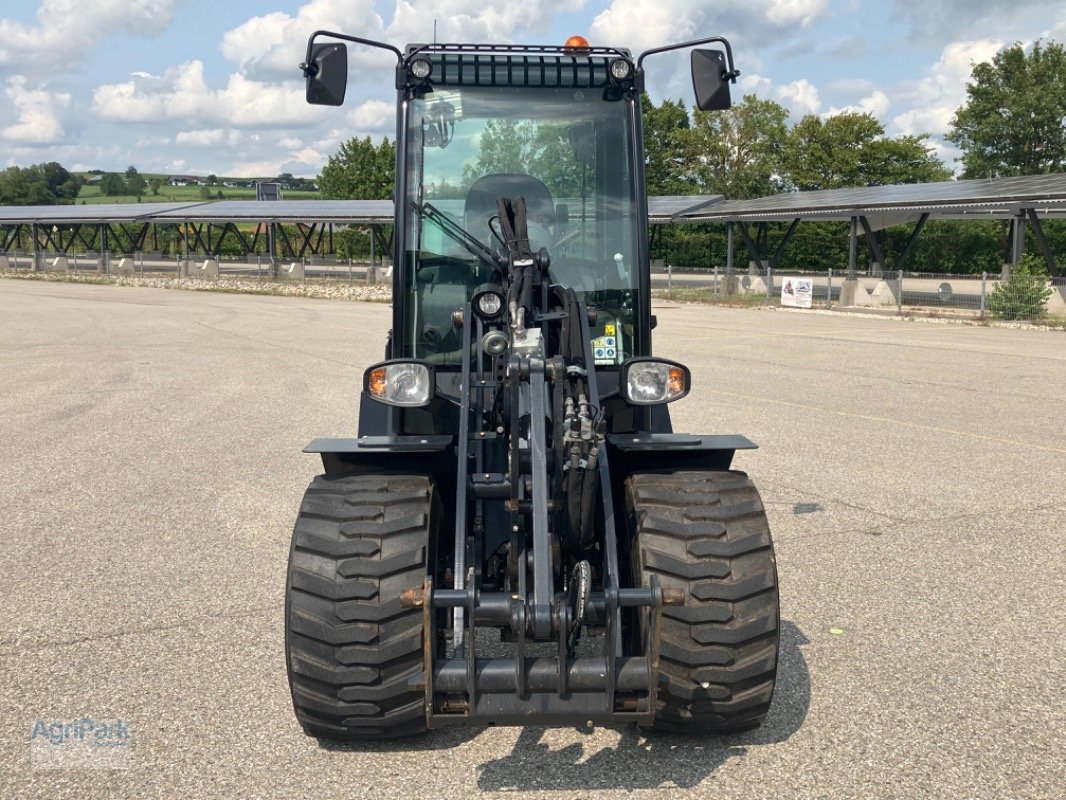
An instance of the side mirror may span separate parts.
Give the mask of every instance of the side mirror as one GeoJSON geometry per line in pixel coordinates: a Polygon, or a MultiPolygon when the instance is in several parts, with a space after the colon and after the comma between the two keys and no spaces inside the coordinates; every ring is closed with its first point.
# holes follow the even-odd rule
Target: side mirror
{"type": "Polygon", "coordinates": [[[342,105],[344,100],[347,80],[347,51],[345,43],[315,43],[312,48],[310,61],[302,66],[306,79],[306,99],[309,104],[336,106],[342,105]]]}
{"type": "Polygon", "coordinates": [[[731,103],[726,57],[723,52],[715,50],[697,50],[691,52],[691,68],[697,108],[704,111],[731,109],[731,103]]]}

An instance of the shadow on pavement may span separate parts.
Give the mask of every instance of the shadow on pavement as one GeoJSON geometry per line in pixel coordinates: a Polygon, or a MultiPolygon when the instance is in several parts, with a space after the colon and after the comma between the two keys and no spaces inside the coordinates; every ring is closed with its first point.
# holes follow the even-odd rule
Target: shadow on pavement
{"type": "Polygon", "coordinates": [[[452,749],[472,740],[484,731],[480,728],[451,727],[431,731],[415,736],[381,740],[348,742],[318,739],[316,744],[323,750],[339,753],[349,752],[362,753],[382,753],[423,752],[452,749]]]}
{"type": "Polygon", "coordinates": [[[802,727],[810,706],[810,675],[801,647],[809,642],[799,628],[789,621],[782,621],[781,646],[777,686],[770,714],[761,728],[748,732],[704,738],[642,733],[633,727],[621,728],[621,739],[615,747],[603,748],[585,758],[584,747],[578,742],[553,752],[541,739],[544,728],[524,728],[511,753],[481,766],[478,785],[481,790],[500,791],[630,789],[649,789],[672,785],[684,788],[695,787],[730,758],[744,755],[748,747],[784,742],[802,727]]]}

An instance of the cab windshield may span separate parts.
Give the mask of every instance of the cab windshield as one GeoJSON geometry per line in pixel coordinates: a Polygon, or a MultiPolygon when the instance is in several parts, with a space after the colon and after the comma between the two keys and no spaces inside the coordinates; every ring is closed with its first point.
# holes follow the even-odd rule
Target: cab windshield
{"type": "Polygon", "coordinates": [[[637,348],[634,305],[637,286],[637,223],[630,137],[630,102],[606,100],[598,89],[557,88],[439,87],[414,99],[409,108],[406,162],[407,219],[404,269],[408,270],[407,318],[411,325],[412,356],[444,364],[460,363],[460,331],[452,326],[452,313],[463,306],[477,286],[494,279],[491,255],[499,249],[492,226],[497,197],[526,198],[530,242],[535,253],[542,246],[551,255],[551,282],[573,289],[599,313],[593,342],[596,364],[618,364],[637,348]]]}

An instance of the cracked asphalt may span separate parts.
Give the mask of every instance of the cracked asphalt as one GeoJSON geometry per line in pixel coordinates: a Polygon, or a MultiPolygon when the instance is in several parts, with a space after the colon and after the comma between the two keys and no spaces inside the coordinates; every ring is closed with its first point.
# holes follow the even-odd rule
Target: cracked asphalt
{"type": "Polygon", "coordinates": [[[380,357],[390,314],[386,305],[0,280],[0,797],[521,797],[908,798],[1061,798],[1066,781],[1066,662],[1061,642],[1066,614],[1066,338],[1062,333],[935,324],[815,313],[660,305],[655,349],[692,366],[694,391],[673,410],[677,430],[746,434],[762,446],[735,459],[760,486],[774,531],[782,590],[782,661],[777,695],[767,724],[755,732],[705,740],[645,735],[633,729],[500,729],[437,732],[411,741],[329,749],[303,736],[291,713],[282,654],[282,591],[292,520],[317,459],[299,452],[315,436],[354,434],[361,371],[380,357]],[[31,755],[36,720],[122,719],[132,729],[124,769],[44,769],[31,755]]]}

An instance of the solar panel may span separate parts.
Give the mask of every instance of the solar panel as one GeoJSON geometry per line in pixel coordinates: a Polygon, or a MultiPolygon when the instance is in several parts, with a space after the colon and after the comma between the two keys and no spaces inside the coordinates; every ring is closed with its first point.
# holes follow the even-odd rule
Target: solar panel
{"type": "Polygon", "coordinates": [[[649,221],[653,224],[664,224],[672,221],[674,216],[683,212],[693,212],[723,201],[723,195],[688,196],[652,196],[648,198],[649,221]]]}
{"type": "Polygon", "coordinates": [[[67,223],[95,223],[148,221],[148,218],[158,214],[196,206],[203,203],[128,203],[32,206],[0,206],[0,224],[31,224],[35,222],[46,224],[67,223]]]}
{"type": "Polygon", "coordinates": [[[188,208],[169,211],[153,216],[153,221],[164,222],[191,221],[204,222],[246,221],[269,222],[283,222],[389,224],[394,220],[393,202],[389,200],[304,200],[288,201],[282,200],[269,202],[249,201],[221,201],[188,208]]]}
{"type": "Polygon", "coordinates": [[[708,207],[681,213],[675,222],[788,220],[797,218],[832,220],[880,212],[909,212],[914,216],[927,212],[934,216],[968,216],[974,214],[989,217],[1009,217],[1017,214],[1019,208],[1052,206],[1066,202],[1066,174],[1046,175],[897,185],[786,193],[749,200],[728,201],[708,207]]]}

